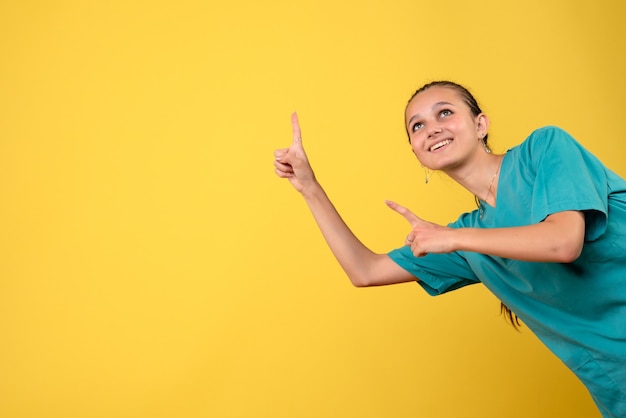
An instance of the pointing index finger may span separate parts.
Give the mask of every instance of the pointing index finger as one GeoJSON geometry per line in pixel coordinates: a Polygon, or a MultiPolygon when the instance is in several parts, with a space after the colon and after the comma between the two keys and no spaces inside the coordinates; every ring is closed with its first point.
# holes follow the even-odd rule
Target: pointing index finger
{"type": "Polygon", "coordinates": [[[420,220],[415,214],[405,207],[398,204],[392,201],[387,200],[386,203],[390,208],[401,215],[413,226],[420,220]]]}
{"type": "Polygon", "coordinates": [[[298,117],[296,112],[293,112],[291,116],[292,129],[293,133],[293,138],[294,142],[301,141],[301,132],[299,124],[298,117]]]}

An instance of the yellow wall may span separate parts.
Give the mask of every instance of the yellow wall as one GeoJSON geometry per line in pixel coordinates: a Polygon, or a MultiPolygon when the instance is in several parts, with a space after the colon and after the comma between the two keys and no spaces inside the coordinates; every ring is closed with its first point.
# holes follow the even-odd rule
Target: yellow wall
{"type": "Polygon", "coordinates": [[[582,384],[525,329],[517,334],[498,315],[499,302],[478,285],[440,298],[429,298],[415,284],[373,289],[352,289],[324,244],[298,194],[273,174],[272,151],[291,142],[289,114],[298,109],[306,146],[321,181],[356,233],[375,250],[386,251],[402,244],[407,231],[404,221],[384,207],[384,199],[395,199],[431,221],[446,222],[473,205],[472,197],[438,174],[427,184],[405,141],[402,122],[404,104],[415,88],[432,79],[449,78],[470,86],[492,120],[491,140],[495,151],[503,151],[540,125],[558,124],[571,132],[622,176],[626,176],[626,80],[626,7],[621,0],[588,2],[564,0],[422,2],[418,0],[114,1],[3,1],[0,12],[0,417],[227,417],[599,417],[582,384]]]}

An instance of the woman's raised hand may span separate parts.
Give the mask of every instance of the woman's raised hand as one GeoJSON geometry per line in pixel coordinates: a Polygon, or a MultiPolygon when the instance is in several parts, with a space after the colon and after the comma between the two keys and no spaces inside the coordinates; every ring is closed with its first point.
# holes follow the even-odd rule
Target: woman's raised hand
{"type": "Polygon", "coordinates": [[[309,186],[317,181],[316,180],[313,171],[309,163],[302,144],[301,132],[298,120],[297,114],[293,113],[291,117],[293,136],[293,141],[289,148],[278,149],[274,153],[275,160],[274,161],[275,171],[278,176],[282,178],[287,178],[297,191],[301,193],[309,186]]]}
{"type": "Polygon", "coordinates": [[[302,145],[301,132],[296,113],[291,116],[293,135],[293,141],[289,148],[275,150],[275,172],[279,177],[288,179],[295,189],[299,191],[307,204],[322,234],[333,254],[354,285],[359,287],[390,284],[410,281],[414,281],[415,277],[395,263],[388,255],[375,253],[363,244],[352,232],[341,217],[321,186],[317,181],[302,145]]]}

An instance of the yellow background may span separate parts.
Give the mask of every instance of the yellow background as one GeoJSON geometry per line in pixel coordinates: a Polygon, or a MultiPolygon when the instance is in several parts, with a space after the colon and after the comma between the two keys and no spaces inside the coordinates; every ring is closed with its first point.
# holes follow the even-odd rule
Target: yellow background
{"type": "Polygon", "coordinates": [[[473,197],[439,174],[428,183],[409,150],[403,130],[403,107],[415,88],[432,79],[451,79],[470,87],[493,122],[489,138],[498,153],[519,142],[534,128],[550,123],[567,129],[619,174],[626,177],[626,53],[625,7],[623,1],[543,1],[298,0],[120,1],[3,1],[0,13],[0,417],[229,417],[599,417],[585,387],[527,331],[517,333],[498,316],[499,302],[479,285],[438,298],[429,298],[414,284],[372,289],[353,289],[332,257],[298,194],[273,174],[272,151],[291,143],[290,112],[299,111],[305,145],[319,178],[356,234],[378,252],[402,245],[408,226],[382,203],[391,198],[433,221],[446,223],[473,206],[473,197]]]}

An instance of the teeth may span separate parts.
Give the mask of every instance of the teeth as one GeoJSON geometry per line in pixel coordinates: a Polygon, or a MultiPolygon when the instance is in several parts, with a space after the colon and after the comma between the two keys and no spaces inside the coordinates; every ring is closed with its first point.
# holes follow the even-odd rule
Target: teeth
{"type": "Polygon", "coordinates": [[[453,141],[449,140],[444,140],[440,142],[431,146],[429,150],[432,151],[433,151],[451,143],[453,141]]]}

